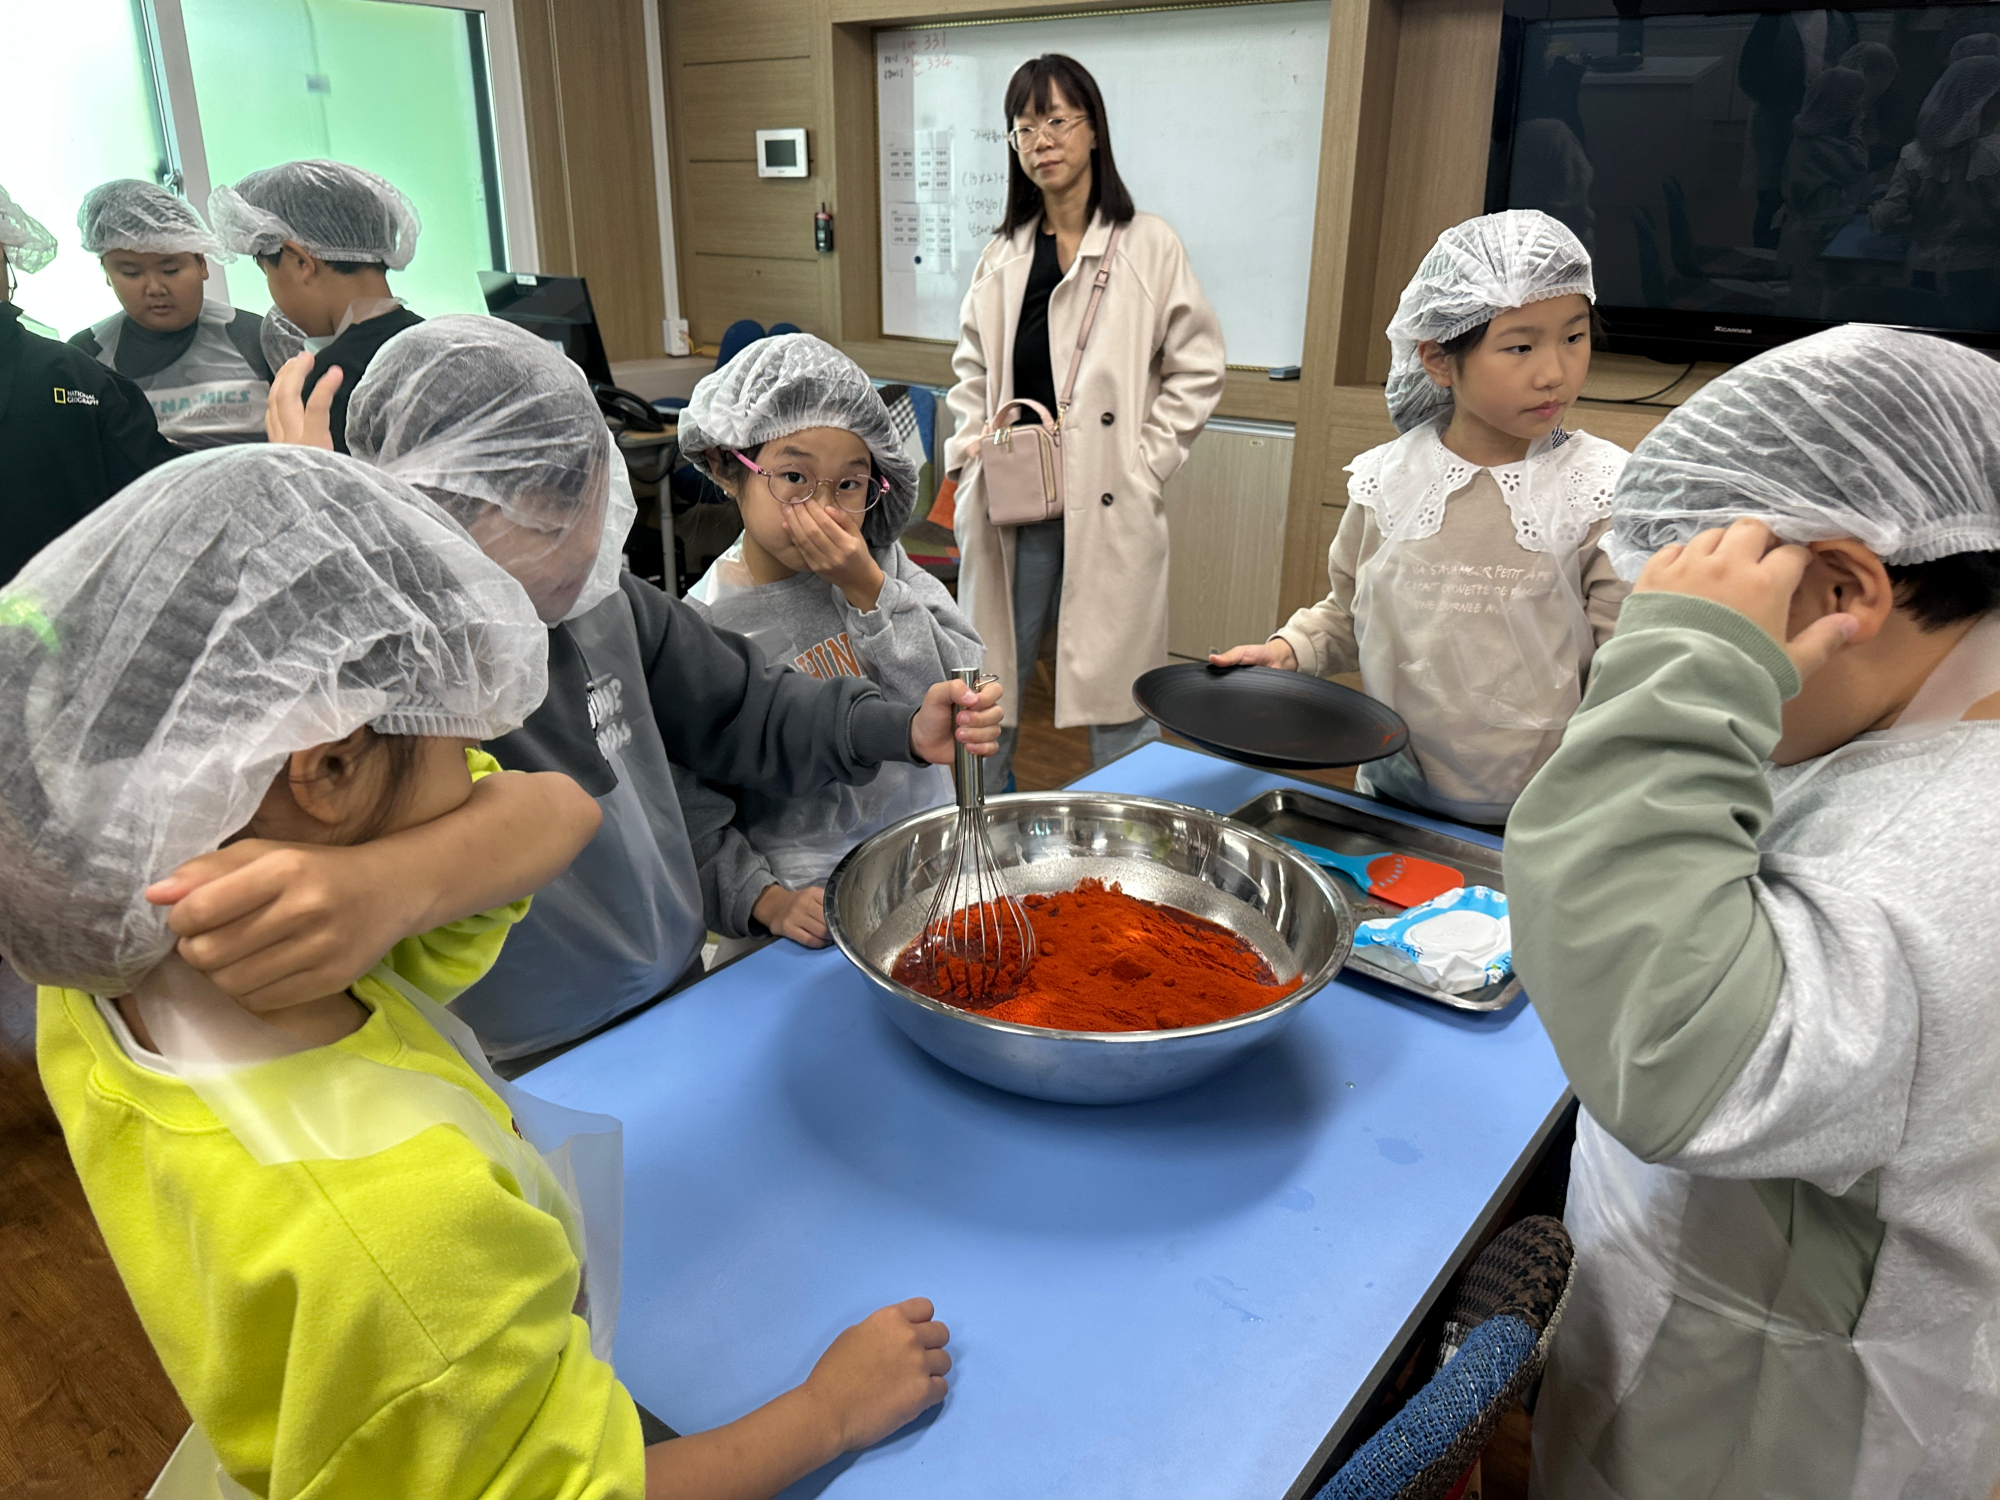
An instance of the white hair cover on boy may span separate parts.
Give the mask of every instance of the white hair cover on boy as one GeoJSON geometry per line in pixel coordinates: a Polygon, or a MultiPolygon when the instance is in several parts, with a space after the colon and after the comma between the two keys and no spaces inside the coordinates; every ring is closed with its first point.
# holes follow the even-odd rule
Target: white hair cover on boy
{"type": "Polygon", "coordinates": [[[1519,209],[1473,218],[1442,233],[1404,290],[1387,332],[1393,358],[1385,392],[1391,416],[1399,430],[1407,432],[1451,407],[1450,391],[1433,383],[1424,368],[1417,348],[1422,341],[1445,342],[1490,321],[1502,311],[1577,292],[1595,302],[1591,258],[1571,228],[1540,210],[1519,209]]]}
{"type": "Polygon", "coordinates": [[[93,187],[82,200],[77,219],[85,252],[97,257],[115,250],[160,254],[189,253],[229,260],[233,258],[184,198],[150,182],[136,179],[116,179],[93,187]]]}
{"type": "Polygon", "coordinates": [[[15,203],[4,188],[0,186],[0,248],[4,248],[6,262],[24,274],[34,274],[54,260],[58,248],[56,239],[43,225],[15,203]]]}
{"type": "Polygon", "coordinates": [[[402,270],[412,260],[422,223],[412,202],[387,179],[345,163],[327,160],[299,160],[249,174],[234,185],[218,185],[209,197],[209,220],[221,241],[237,254],[272,255],[289,239],[321,260],[381,264],[389,270],[402,270]]]}
{"type": "Polygon", "coordinates": [[[554,345],[517,326],[483,315],[452,315],[432,319],[398,334],[384,345],[353,392],[346,432],[351,451],[425,493],[464,526],[486,553],[525,586],[545,622],[577,617],[610,596],[620,585],[623,549],[637,510],[626,467],[582,371],[554,345]]]}
{"type": "Polygon", "coordinates": [[[890,484],[887,495],[864,515],[862,537],[870,547],[888,547],[900,537],[915,503],[918,474],[875,386],[851,358],[810,334],[799,333],[764,338],[746,347],[727,365],[700,380],[679,420],[678,437],[682,455],[694,459],[716,448],[752,450],[774,439],[812,427],[839,427],[860,437],[870,452],[876,472],[890,484]]]}
{"type": "Polygon", "coordinates": [[[1758,355],[1721,376],[1667,416],[1635,449],[1618,484],[1604,549],[1623,578],[1634,579],[1654,551],[1744,516],[1763,520],[1786,543],[1855,537],[1891,565],[1925,562],[1959,552],[2000,549],[2000,363],[1954,342],[1858,323],[1832,329],[1758,355]]]}
{"type": "Polygon", "coordinates": [[[1916,141],[1921,150],[1936,157],[1982,134],[1982,118],[1987,105],[2000,89],[2000,56],[1974,53],[1953,60],[1923,101],[1917,118],[1916,141]]]}
{"type": "Polygon", "coordinates": [[[163,910],[144,900],[145,887],[244,828],[291,752],[341,739],[365,724],[385,734],[494,738],[520,725],[546,692],[546,638],[523,591],[423,497],[350,457],[297,447],[256,445],[181,458],[142,477],[37,555],[0,593],[0,951],[27,979],[115,996],[126,992],[174,946],[163,910]]]}

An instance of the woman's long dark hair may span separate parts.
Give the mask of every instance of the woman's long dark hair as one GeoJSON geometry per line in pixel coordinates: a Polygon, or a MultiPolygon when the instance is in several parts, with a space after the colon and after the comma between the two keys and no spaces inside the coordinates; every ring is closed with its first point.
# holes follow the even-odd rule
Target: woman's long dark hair
{"type": "MultiPolygon", "coordinates": [[[[1011,132],[1017,117],[1032,110],[1045,117],[1050,109],[1052,84],[1087,116],[1097,138],[1091,154],[1092,182],[1085,222],[1100,209],[1112,224],[1128,223],[1136,213],[1132,199],[1116,169],[1101,93],[1090,73],[1073,58],[1052,52],[1023,63],[1010,79],[1005,95],[1005,128],[1011,132]]],[[[1009,237],[1019,228],[1035,220],[1042,213],[1042,192],[1023,169],[1019,154],[1010,146],[1007,209],[995,235],[1009,237]]]]}

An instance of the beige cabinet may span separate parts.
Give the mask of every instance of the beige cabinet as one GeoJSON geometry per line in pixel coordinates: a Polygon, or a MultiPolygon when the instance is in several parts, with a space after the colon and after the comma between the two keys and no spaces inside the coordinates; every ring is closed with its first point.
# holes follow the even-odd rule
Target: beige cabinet
{"type": "Polygon", "coordinates": [[[1164,487],[1171,539],[1169,650],[1176,657],[1201,658],[1208,650],[1266,638],[1278,622],[1281,565],[1293,452],[1293,428],[1288,424],[1213,419],[1194,442],[1188,460],[1164,487]]]}

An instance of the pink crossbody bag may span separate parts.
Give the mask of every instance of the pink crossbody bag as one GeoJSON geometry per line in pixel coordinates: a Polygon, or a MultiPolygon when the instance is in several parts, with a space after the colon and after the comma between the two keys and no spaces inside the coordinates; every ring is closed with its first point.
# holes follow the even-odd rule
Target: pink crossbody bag
{"type": "Polygon", "coordinates": [[[1071,363],[1053,416],[1037,401],[1017,398],[1001,404],[983,428],[977,451],[982,473],[988,519],[996,526],[1022,526],[1056,518],[1063,513],[1062,425],[1079,372],[1081,362],[1109,276],[1112,259],[1124,225],[1113,229],[1097,270],[1071,363]],[[1038,420],[1012,425],[1010,415],[1018,407],[1038,420]]]}

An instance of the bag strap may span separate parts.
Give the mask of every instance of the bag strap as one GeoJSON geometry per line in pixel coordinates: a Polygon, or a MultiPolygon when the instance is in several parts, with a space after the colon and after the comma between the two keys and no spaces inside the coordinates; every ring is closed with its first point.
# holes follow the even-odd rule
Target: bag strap
{"type": "Polygon", "coordinates": [[[1057,403],[1056,424],[1058,428],[1069,406],[1082,359],[1109,276],[1112,259],[1125,225],[1114,225],[1097,270],[1070,367],[1057,403]]]}
{"type": "Polygon", "coordinates": [[[981,436],[983,442],[1010,425],[1002,420],[1009,412],[1017,408],[1031,410],[1039,420],[1040,426],[1052,431],[1058,421],[1040,403],[1030,398],[1014,398],[1001,404],[982,429],[981,436]]]}

